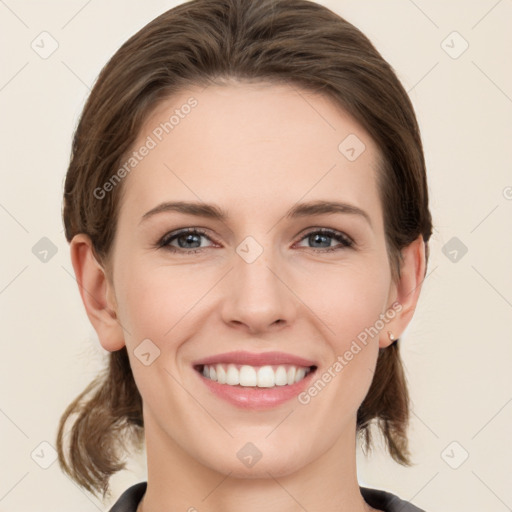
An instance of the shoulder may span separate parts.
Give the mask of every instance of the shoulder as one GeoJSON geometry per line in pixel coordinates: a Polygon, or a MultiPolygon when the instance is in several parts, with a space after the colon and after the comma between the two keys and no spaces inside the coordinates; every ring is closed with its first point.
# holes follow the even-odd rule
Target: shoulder
{"type": "Polygon", "coordinates": [[[364,487],[360,487],[361,494],[366,502],[371,506],[385,512],[425,512],[424,510],[419,508],[407,501],[401,499],[397,496],[391,493],[382,490],[372,489],[364,487]]]}
{"type": "Polygon", "coordinates": [[[135,512],[146,490],[147,482],[140,482],[130,487],[125,491],[123,493],[115,503],[109,512],[135,512]]]}

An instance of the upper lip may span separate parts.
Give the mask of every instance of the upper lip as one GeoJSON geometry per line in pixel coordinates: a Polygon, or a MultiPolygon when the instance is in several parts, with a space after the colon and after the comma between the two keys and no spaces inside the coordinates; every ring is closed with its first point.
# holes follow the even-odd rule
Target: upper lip
{"type": "Polygon", "coordinates": [[[243,351],[234,351],[214,355],[198,360],[193,363],[194,366],[220,364],[235,364],[255,366],[274,365],[282,365],[286,364],[304,367],[316,366],[315,362],[295,355],[277,351],[258,353],[254,353],[243,351]]]}

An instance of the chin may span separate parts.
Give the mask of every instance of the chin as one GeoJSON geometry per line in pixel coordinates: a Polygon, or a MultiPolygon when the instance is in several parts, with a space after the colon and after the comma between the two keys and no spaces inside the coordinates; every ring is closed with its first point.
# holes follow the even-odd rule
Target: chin
{"type": "Polygon", "coordinates": [[[272,447],[257,449],[255,444],[253,445],[249,444],[243,445],[241,449],[236,449],[230,457],[225,451],[215,460],[211,460],[211,451],[207,459],[202,462],[213,470],[222,474],[229,474],[230,477],[244,479],[269,479],[269,474],[275,477],[284,477],[294,473],[310,462],[304,458],[297,458],[296,447],[290,447],[288,451],[282,448],[272,447]]]}

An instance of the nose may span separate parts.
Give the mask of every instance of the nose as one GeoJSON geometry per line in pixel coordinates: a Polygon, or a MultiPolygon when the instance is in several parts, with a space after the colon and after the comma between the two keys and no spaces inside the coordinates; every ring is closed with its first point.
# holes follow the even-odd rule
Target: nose
{"type": "Polygon", "coordinates": [[[275,251],[265,248],[261,254],[253,261],[235,253],[233,259],[233,267],[224,281],[223,298],[221,312],[225,323],[254,335],[285,328],[292,324],[297,313],[298,301],[289,285],[289,273],[275,251]]]}

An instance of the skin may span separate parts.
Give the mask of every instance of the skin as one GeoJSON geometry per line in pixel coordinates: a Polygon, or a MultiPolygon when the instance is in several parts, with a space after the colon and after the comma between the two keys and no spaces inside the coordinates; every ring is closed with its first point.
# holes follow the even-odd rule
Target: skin
{"type": "Polygon", "coordinates": [[[402,251],[401,280],[393,282],[385,244],[383,216],[376,183],[380,155],[376,145],[360,125],[327,98],[285,85],[233,82],[184,91],[161,103],[149,116],[133,148],[139,148],[154,129],[193,95],[199,103],[125,178],[116,236],[111,255],[112,274],[93,258],[89,237],[80,233],[71,242],[71,256],[86,311],[103,347],[110,352],[127,346],[135,381],[143,398],[149,485],[138,512],[197,509],[210,512],[323,510],[349,512],[373,510],[360,495],[356,474],[356,413],[371,384],[379,348],[389,346],[388,330],[400,337],[413,316],[425,271],[424,245],[421,237],[402,251]],[[328,369],[360,333],[388,311],[396,300],[402,308],[307,406],[294,399],[267,411],[240,410],[209,392],[192,367],[192,360],[237,349],[253,352],[282,351],[317,361],[319,375],[328,369]],[[230,214],[225,222],[173,212],[161,213],[141,222],[142,215],[162,202],[179,200],[214,203],[230,214]],[[337,213],[286,220],[285,213],[297,203],[316,200],[345,201],[366,211],[372,223],[355,214],[337,213]],[[171,242],[182,253],[172,253],[155,245],[165,234],[193,226],[205,229],[208,237],[171,242]],[[352,163],[337,148],[349,134],[355,134],[367,147],[352,163]],[[248,235],[255,239],[264,252],[249,264],[235,250],[248,235]],[[146,338],[159,348],[161,354],[147,367],[133,353],[146,338]],[[261,451],[262,457],[251,469],[242,464],[236,453],[249,441],[261,451]],[[315,243],[314,228],[328,228],[346,234],[356,245],[346,248],[331,236],[315,243]],[[329,253],[321,250],[336,245],[339,249],[329,253]],[[201,253],[190,253],[201,243],[201,253]]]}

